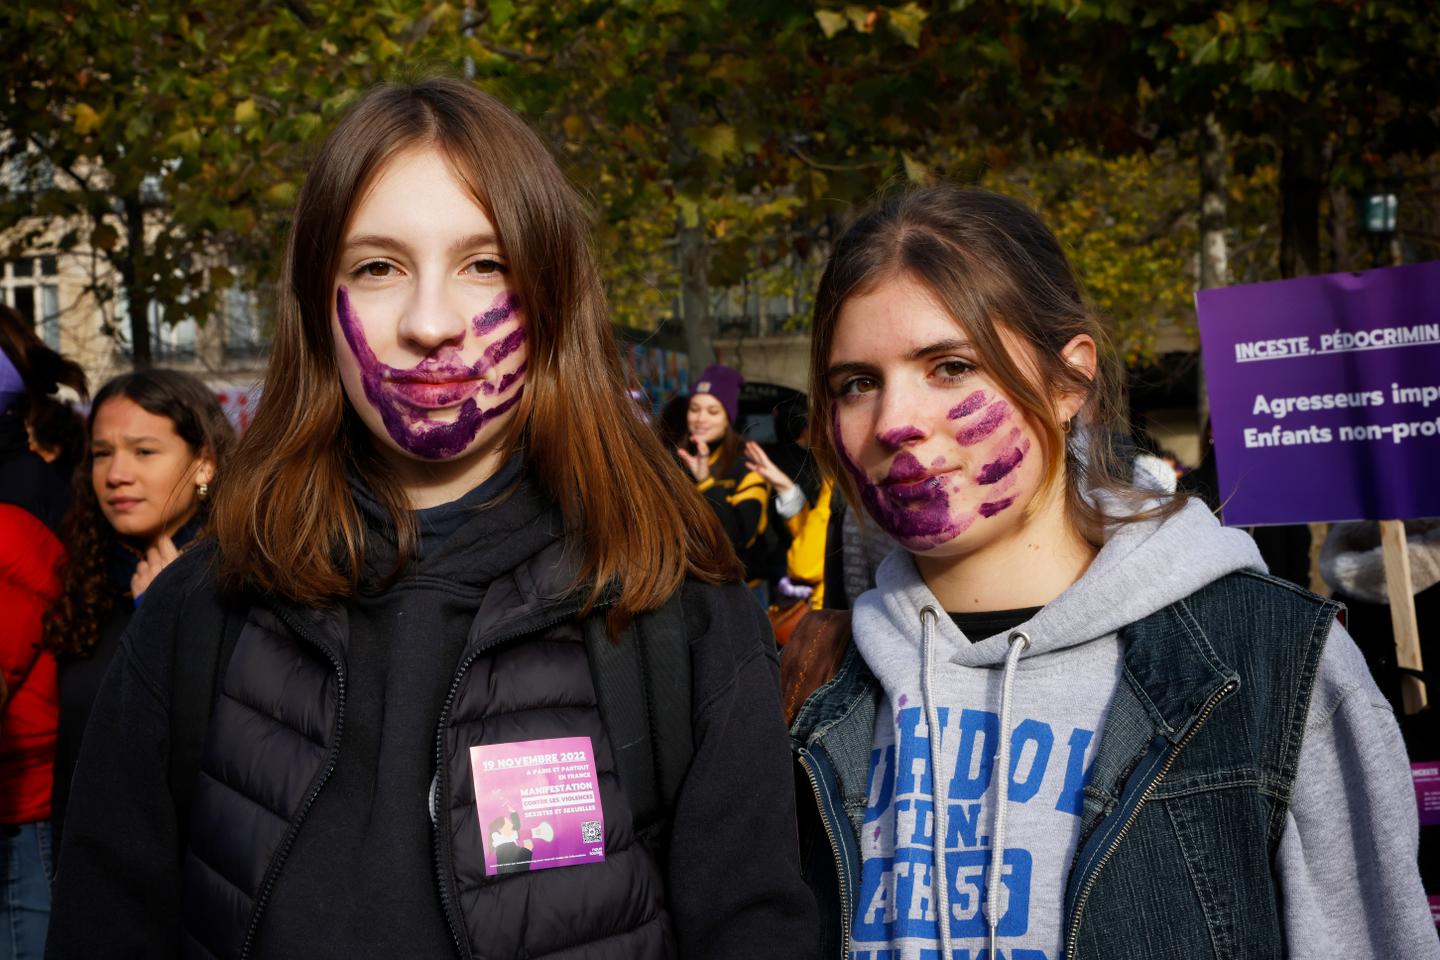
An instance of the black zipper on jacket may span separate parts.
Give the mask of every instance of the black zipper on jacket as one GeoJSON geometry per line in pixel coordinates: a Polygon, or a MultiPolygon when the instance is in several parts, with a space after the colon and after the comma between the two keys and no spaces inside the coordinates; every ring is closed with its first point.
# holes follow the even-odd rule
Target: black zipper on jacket
{"type": "MultiPolygon", "coordinates": [[[[477,646],[460,662],[454,675],[437,723],[436,744],[435,832],[434,843],[435,867],[442,908],[458,957],[468,960],[473,956],[468,946],[468,935],[462,928],[456,913],[452,896],[453,876],[447,865],[450,861],[449,814],[450,807],[445,756],[445,733],[450,712],[461,681],[473,662],[482,654],[529,635],[543,631],[574,617],[579,608],[572,608],[563,613],[477,646]]],[[[597,605],[592,615],[603,607],[597,605]]]]}
{"type": "Polygon", "coordinates": [[[252,910],[250,922],[239,956],[241,960],[248,959],[263,914],[280,872],[302,823],[337,764],[344,721],[345,673],[340,661],[329,648],[315,638],[300,621],[281,608],[273,608],[275,615],[300,638],[323,652],[333,665],[337,675],[337,697],[334,739],[323,770],[291,821],[280,847],[273,857],[252,910]]]}
{"type": "Polygon", "coordinates": [[[841,960],[849,956],[849,945],[851,933],[851,919],[853,912],[849,891],[852,885],[849,881],[849,874],[836,833],[826,812],[817,776],[811,764],[809,751],[801,747],[797,755],[799,761],[809,780],[815,799],[818,813],[835,861],[837,881],[840,888],[841,914],[841,929],[840,952],[841,960]]]}
{"type": "Polygon", "coordinates": [[[1144,788],[1135,805],[1084,882],[1078,896],[1063,949],[1063,960],[1074,960],[1082,914],[1100,873],[1112,858],[1140,814],[1174,764],[1180,754],[1189,744],[1204,725],[1217,705],[1238,688],[1238,682],[1232,679],[1226,682],[1210,696],[1180,740],[1173,747],[1156,774],[1144,788]]]}

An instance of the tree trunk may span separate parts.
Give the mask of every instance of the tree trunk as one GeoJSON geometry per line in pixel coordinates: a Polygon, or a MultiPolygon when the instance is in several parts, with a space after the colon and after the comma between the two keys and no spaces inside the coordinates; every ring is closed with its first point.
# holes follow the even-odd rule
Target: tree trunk
{"type": "MultiPolygon", "coordinates": [[[[1205,289],[1227,286],[1229,282],[1228,257],[1228,202],[1227,185],[1229,164],[1228,141],[1225,131],[1213,113],[1204,117],[1199,133],[1200,214],[1200,288],[1205,289]]],[[[1202,442],[1209,417],[1208,394],[1202,365],[1199,379],[1197,416],[1202,442]]]]}
{"type": "Polygon", "coordinates": [[[703,221],[692,227],[685,224],[682,218],[678,223],[678,245],[681,282],[681,304],[682,320],[691,371],[695,374],[715,361],[714,343],[715,331],[709,309],[705,234],[703,221]]]}
{"type": "Polygon", "coordinates": [[[125,287],[129,316],[133,366],[136,370],[149,368],[153,363],[148,322],[150,299],[142,268],[145,248],[144,211],[138,192],[122,197],[126,231],[126,244],[124,256],[119,261],[121,280],[125,287]]]}
{"type": "Polygon", "coordinates": [[[1285,146],[1282,151],[1280,175],[1281,207],[1281,235],[1280,268],[1283,277],[1305,276],[1321,272],[1319,243],[1322,176],[1320,151],[1313,139],[1302,139],[1285,146]]]}
{"type": "MultiPolygon", "coordinates": [[[[708,264],[705,222],[702,214],[697,211],[694,222],[688,224],[683,210],[677,220],[677,250],[681,287],[681,318],[692,377],[715,361],[714,340],[717,332],[709,309],[708,264]]],[[[669,124],[671,151],[669,162],[671,177],[677,193],[681,193],[684,183],[700,175],[701,165],[687,135],[692,116],[689,106],[674,103],[671,110],[669,124]]],[[[696,191],[695,196],[703,196],[703,191],[696,191]]]]}
{"type": "Polygon", "coordinates": [[[1206,289],[1229,285],[1228,256],[1228,206],[1227,187],[1229,160],[1227,136],[1214,115],[1209,113],[1202,122],[1199,154],[1201,201],[1200,234],[1201,243],[1200,288],[1206,289]]]}

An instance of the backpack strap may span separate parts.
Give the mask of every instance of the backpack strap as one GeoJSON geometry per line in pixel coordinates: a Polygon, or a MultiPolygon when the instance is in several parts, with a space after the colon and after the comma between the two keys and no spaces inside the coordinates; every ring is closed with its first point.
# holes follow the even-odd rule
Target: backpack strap
{"type": "Polygon", "coordinates": [[[207,732],[220,682],[246,619],[244,608],[237,610],[230,605],[202,603],[185,634],[175,646],[172,665],[170,728],[169,784],[177,820],[178,835],[182,851],[188,847],[190,812],[207,732]]]}
{"type": "Polygon", "coordinates": [[[691,707],[692,693],[689,641],[678,592],[656,610],[639,615],[614,643],[610,640],[603,613],[588,617],[583,628],[599,710],[611,743],[617,773],[630,803],[637,837],[663,865],[668,858],[669,829],[674,802],[694,753],[691,707]]]}

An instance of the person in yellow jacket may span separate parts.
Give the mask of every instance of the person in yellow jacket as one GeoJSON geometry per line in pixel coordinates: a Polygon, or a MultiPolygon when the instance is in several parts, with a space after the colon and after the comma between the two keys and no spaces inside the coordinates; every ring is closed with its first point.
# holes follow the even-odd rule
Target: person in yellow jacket
{"type": "Polygon", "coordinates": [[[792,536],[786,559],[786,575],[779,585],[779,594],[804,598],[811,609],[819,609],[823,606],[824,568],[828,527],[831,514],[832,482],[827,479],[823,481],[813,504],[808,501],[802,488],[773,462],[758,443],[751,441],[745,445],[746,466],[770,484],[775,493],[774,505],[775,513],[784,520],[792,536]]]}
{"type": "Polygon", "coordinates": [[[676,454],[715,513],[745,567],[746,581],[763,606],[768,604],[767,561],[776,543],[769,512],[771,487],[764,477],[744,460],[745,442],[735,428],[739,413],[739,394],[743,379],[736,369],[721,365],[708,366],[696,380],[687,411],[688,445],[676,447],[676,454]]]}

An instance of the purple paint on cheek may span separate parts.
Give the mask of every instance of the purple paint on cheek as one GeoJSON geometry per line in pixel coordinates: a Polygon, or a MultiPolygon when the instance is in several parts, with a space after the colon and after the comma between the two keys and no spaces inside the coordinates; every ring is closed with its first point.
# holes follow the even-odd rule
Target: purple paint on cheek
{"type": "Polygon", "coordinates": [[[976,476],[976,483],[980,485],[988,485],[996,483],[1011,473],[1023,460],[1030,447],[1030,442],[1027,438],[1021,445],[1012,449],[995,460],[984,465],[976,476]]]}
{"type": "Polygon", "coordinates": [[[970,446],[983,440],[991,434],[1011,416],[1011,409],[1009,404],[1002,400],[991,404],[976,423],[972,426],[960,429],[955,436],[960,445],[970,446]]]}
{"type": "Polygon", "coordinates": [[[913,440],[922,439],[925,434],[913,425],[908,425],[890,429],[876,436],[879,441],[887,446],[898,448],[905,443],[913,440]]]}
{"type": "MultiPolygon", "coordinates": [[[[440,349],[413,368],[394,368],[380,362],[367,343],[359,320],[352,308],[346,287],[337,290],[337,318],[343,335],[358,364],[365,397],[379,414],[387,434],[404,450],[427,459],[446,460],[465,452],[485,425],[512,409],[522,396],[524,363],[501,379],[499,386],[486,390],[489,381],[479,382],[478,387],[457,383],[453,391],[441,391],[430,400],[439,405],[449,405],[475,390],[486,395],[498,395],[515,386],[514,394],[492,406],[481,410],[472,395],[464,400],[453,422],[437,421],[426,415],[426,411],[404,402],[390,385],[438,383],[479,379],[525,344],[523,327],[490,345],[474,365],[464,365],[453,346],[440,349]]],[[[507,292],[504,308],[514,312],[514,298],[507,292]]]]}
{"type": "Polygon", "coordinates": [[[498,386],[487,382],[483,383],[480,389],[482,394],[489,396],[505,393],[509,388],[525,374],[527,365],[523,361],[515,370],[503,376],[498,386]]]}
{"type": "Polygon", "coordinates": [[[1016,498],[1012,496],[1001,500],[982,503],[978,509],[979,514],[984,517],[988,518],[992,517],[1011,506],[1015,502],[1016,498]]]}
{"type": "Polygon", "coordinates": [[[524,344],[526,339],[523,329],[518,329],[505,336],[502,340],[488,346],[483,353],[481,360],[476,366],[478,372],[482,373],[498,365],[510,356],[524,344]]]}
{"type": "MultiPolygon", "coordinates": [[[[908,550],[925,550],[950,540],[968,528],[974,518],[956,518],[951,515],[949,494],[944,483],[937,479],[904,491],[904,496],[893,496],[880,485],[871,482],[865,472],[852,461],[843,444],[837,408],[832,414],[832,434],[839,460],[859,490],[862,502],[870,516],[908,550]]],[[[886,478],[889,483],[905,483],[923,479],[927,473],[915,457],[907,452],[896,457],[886,478]]]]}
{"type": "Polygon", "coordinates": [[[476,336],[483,336],[491,332],[497,327],[515,316],[518,308],[518,298],[512,293],[501,294],[500,302],[473,318],[472,326],[476,336]]]}
{"type": "Polygon", "coordinates": [[[988,399],[984,391],[978,390],[970,394],[959,404],[949,411],[947,418],[953,420],[957,420],[972,414],[984,406],[988,399]]]}

